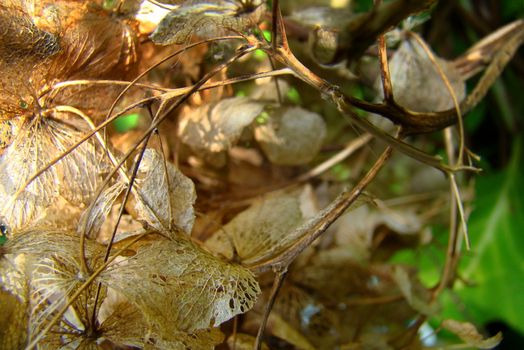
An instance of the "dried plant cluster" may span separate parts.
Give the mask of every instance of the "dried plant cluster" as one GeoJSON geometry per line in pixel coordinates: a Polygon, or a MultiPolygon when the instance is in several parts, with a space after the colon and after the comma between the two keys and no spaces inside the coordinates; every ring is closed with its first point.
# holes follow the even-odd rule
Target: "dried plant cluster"
{"type": "MultiPolygon", "coordinates": [[[[248,349],[252,348],[347,349],[422,349],[428,345],[416,333],[427,320],[438,316],[438,294],[451,284],[464,235],[467,242],[464,201],[471,196],[456,174],[476,170],[464,148],[462,115],[478,103],[524,39],[523,21],[512,23],[451,62],[437,57],[418,35],[401,25],[401,21],[428,9],[435,1],[378,1],[371,13],[355,14],[327,6],[301,9],[297,1],[279,5],[279,1],[243,0],[103,1],[91,0],[4,0],[0,5],[0,223],[5,242],[0,247],[0,348],[5,349],[248,349]],[[437,286],[425,286],[418,281],[415,268],[388,262],[394,252],[433,243],[429,224],[452,221],[444,271],[437,286]],[[445,130],[446,159],[427,154],[434,143],[423,134],[445,130]],[[374,92],[374,102],[358,99],[352,93],[358,85],[374,92]],[[466,95],[465,80],[484,69],[484,73],[471,93],[466,95]]],[[[486,348],[496,345],[500,337],[483,339],[473,326],[448,319],[441,324],[471,346],[486,348]]]]}

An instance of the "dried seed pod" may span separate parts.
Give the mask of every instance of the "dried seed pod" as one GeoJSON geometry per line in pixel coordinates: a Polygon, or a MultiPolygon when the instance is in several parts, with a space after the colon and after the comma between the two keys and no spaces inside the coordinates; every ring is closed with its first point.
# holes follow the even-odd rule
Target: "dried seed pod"
{"type": "MultiPolygon", "coordinates": [[[[432,112],[445,110],[454,108],[453,100],[442,78],[439,73],[438,69],[430,59],[427,53],[420,44],[414,38],[407,38],[398,48],[390,62],[391,81],[393,86],[393,95],[396,102],[402,106],[417,112],[432,112]]],[[[437,61],[450,83],[459,103],[464,99],[466,94],[465,83],[461,77],[460,73],[455,69],[452,63],[435,56],[437,61]]],[[[377,86],[380,86],[381,82],[377,81],[377,86]]]]}
{"type": "Polygon", "coordinates": [[[284,107],[274,111],[266,124],[257,125],[255,129],[255,138],[268,158],[273,163],[281,165],[299,165],[307,163],[315,157],[320,149],[326,133],[326,128],[325,123],[321,116],[315,113],[299,107],[284,107]]]}

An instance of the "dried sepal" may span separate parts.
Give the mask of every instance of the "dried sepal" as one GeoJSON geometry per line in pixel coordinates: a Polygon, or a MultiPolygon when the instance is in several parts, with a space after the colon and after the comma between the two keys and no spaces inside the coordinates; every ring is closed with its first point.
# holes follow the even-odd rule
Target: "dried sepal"
{"type": "Polygon", "coordinates": [[[333,63],[339,44],[339,34],[352,18],[352,11],[344,8],[335,8],[324,6],[315,6],[298,9],[292,13],[289,17],[292,21],[299,23],[309,29],[308,34],[308,45],[311,56],[320,64],[329,64],[333,63]]]}
{"type": "Polygon", "coordinates": [[[193,205],[196,199],[196,194],[193,182],[170,163],[164,160],[160,153],[152,149],[147,149],[142,158],[136,180],[135,191],[136,189],[136,201],[135,208],[137,220],[142,220],[146,222],[152,227],[165,232],[180,230],[186,233],[190,233],[195,219],[193,205]]]}
{"type": "Polygon", "coordinates": [[[251,272],[240,266],[221,261],[199,247],[183,236],[176,237],[172,240],[155,242],[150,245],[139,248],[134,256],[109,266],[100,276],[100,280],[123,295],[140,309],[149,324],[163,336],[174,331],[192,331],[217,326],[238,314],[246,312],[252,307],[260,290],[257,282],[251,272]]]}
{"type": "Polygon", "coordinates": [[[305,187],[300,190],[289,193],[281,192],[271,194],[257,200],[247,209],[239,214],[206,242],[208,248],[230,258],[234,256],[244,264],[250,264],[270,255],[276,255],[284,250],[298,238],[294,233],[300,233],[295,229],[315,214],[315,205],[311,203],[313,201],[311,187],[305,187]]]}
{"type": "MultiPolygon", "coordinates": [[[[57,239],[62,238],[62,240],[55,243],[53,252],[35,258],[31,266],[30,306],[31,310],[29,322],[29,336],[33,339],[64,305],[70,301],[70,296],[80,288],[88,277],[87,272],[83,271],[79,255],[80,238],[67,232],[51,232],[47,235],[56,235],[57,239]]],[[[91,314],[95,307],[94,301],[97,290],[96,284],[92,284],[84,290],[76,300],[71,300],[72,303],[61,319],[52,329],[53,334],[68,334],[81,337],[86,332],[88,333],[91,326],[91,314]]],[[[91,241],[86,241],[85,250],[85,258],[90,269],[94,269],[102,262],[105,251],[104,247],[91,241]]],[[[105,294],[105,290],[102,290],[101,299],[105,294]]],[[[53,343],[53,336],[47,339],[53,343]]]]}
{"type": "MultiPolygon", "coordinates": [[[[454,108],[453,100],[440,74],[438,69],[430,59],[427,53],[417,40],[410,37],[403,41],[395,53],[389,64],[393,89],[393,95],[396,102],[400,105],[411,110],[418,112],[432,112],[445,110],[454,108]]],[[[438,64],[451,84],[452,89],[459,103],[465,98],[466,90],[465,83],[458,72],[451,63],[434,55],[438,64]]]]}
{"type": "Polygon", "coordinates": [[[60,195],[74,205],[89,204],[102,180],[101,174],[107,166],[104,156],[91,140],[83,143],[53,166],[39,176],[24,189],[25,183],[38,171],[48,165],[56,156],[61,154],[81,138],[82,134],[74,129],[48,118],[38,118],[32,121],[25,122],[13,142],[5,151],[0,158],[0,194],[4,200],[0,204],[0,212],[9,226],[15,231],[30,224],[35,224],[44,217],[47,209],[54,205],[60,195]],[[20,191],[19,196],[15,196],[20,191]]]}
{"type": "MultiPolygon", "coordinates": [[[[36,2],[29,2],[21,0],[10,1],[0,6],[0,70],[4,73],[0,77],[0,111],[5,113],[10,117],[21,113],[36,112],[48,102],[44,99],[37,101],[33,98],[56,81],[72,79],[92,78],[120,78],[134,67],[138,57],[137,38],[132,26],[103,9],[100,4],[65,0],[56,1],[44,0],[36,2]]],[[[108,107],[118,92],[114,87],[87,87],[83,86],[61,90],[53,96],[52,103],[59,104],[74,105],[78,108],[101,111],[102,106],[108,107]]]]}
{"type": "Polygon", "coordinates": [[[255,119],[264,109],[264,104],[252,100],[245,97],[234,97],[227,98],[215,103],[203,105],[184,115],[180,123],[180,135],[183,142],[192,148],[195,152],[216,153],[228,150],[238,141],[241,136],[244,129],[252,123],[255,119]]]}
{"type": "Polygon", "coordinates": [[[316,113],[304,109],[299,107],[283,107],[274,111],[267,123],[255,126],[255,138],[268,158],[273,163],[281,165],[298,165],[307,163],[315,157],[320,149],[326,133],[326,126],[322,117],[316,113]]]}
{"type": "Polygon", "coordinates": [[[177,44],[182,44],[190,40],[192,35],[194,35],[204,38],[220,36],[232,32],[236,33],[245,31],[256,26],[260,20],[265,11],[265,6],[258,1],[252,1],[250,7],[240,1],[214,0],[198,1],[188,0],[183,2],[164,17],[150,37],[154,43],[162,45],[177,44]]]}
{"type": "Polygon", "coordinates": [[[85,209],[80,218],[78,226],[78,230],[83,233],[88,237],[93,238],[100,232],[101,228],[104,223],[106,218],[108,218],[112,208],[115,202],[126,187],[125,183],[118,181],[108,187],[85,209]]]}
{"type": "Polygon", "coordinates": [[[355,261],[364,262],[369,261],[374,248],[373,243],[376,229],[384,225],[393,232],[403,235],[410,235],[416,239],[421,231],[423,226],[422,220],[417,216],[415,212],[409,208],[392,209],[384,206],[378,207],[366,204],[352,209],[341,215],[339,219],[333,224],[334,234],[334,241],[336,245],[342,249],[347,257],[352,257],[355,261]]]}
{"type": "MultiPolygon", "coordinates": [[[[140,311],[133,305],[125,301],[120,300],[111,305],[111,309],[106,317],[102,319],[101,311],[100,310],[98,320],[100,324],[97,328],[98,334],[102,334],[103,338],[118,346],[130,346],[143,348],[147,341],[148,327],[140,311]]],[[[110,291],[108,291],[104,304],[110,297],[110,291]]]]}
{"type": "Polygon", "coordinates": [[[500,332],[494,336],[489,338],[484,338],[478,331],[474,325],[468,322],[461,322],[454,320],[449,319],[442,322],[442,327],[450,331],[455,334],[463,341],[468,345],[476,348],[483,349],[491,349],[497,346],[502,340],[502,333],[500,332]]]}

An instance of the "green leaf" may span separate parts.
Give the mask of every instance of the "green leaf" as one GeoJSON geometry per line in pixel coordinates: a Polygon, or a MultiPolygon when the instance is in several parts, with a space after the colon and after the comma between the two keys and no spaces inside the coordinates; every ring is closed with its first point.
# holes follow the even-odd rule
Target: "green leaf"
{"type": "MultiPolygon", "coordinates": [[[[468,319],[481,323],[496,319],[501,320],[524,333],[524,285],[524,259],[522,253],[524,249],[524,237],[522,229],[524,225],[524,202],[522,198],[522,190],[524,183],[524,172],[522,148],[522,139],[517,139],[514,143],[512,161],[503,172],[486,176],[480,176],[478,180],[476,205],[469,222],[472,250],[463,257],[459,271],[460,277],[474,285],[456,284],[456,291],[462,302],[461,308],[468,319]]],[[[452,313],[457,311],[458,306],[449,303],[447,312],[452,313]]]]}

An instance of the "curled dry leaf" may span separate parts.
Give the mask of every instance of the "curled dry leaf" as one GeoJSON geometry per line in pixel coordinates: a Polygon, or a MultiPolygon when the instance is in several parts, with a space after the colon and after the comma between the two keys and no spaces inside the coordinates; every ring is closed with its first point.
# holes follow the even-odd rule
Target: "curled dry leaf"
{"type": "Polygon", "coordinates": [[[180,136],[183,142],[192,148],[195,152],[215,153],[227,150],[239,140],[244,129],[252,123],[255,119],[264,109],[264,104],[252,100],[244,97],[225,98],[216,103],[203,105],[193,110],[189,113],[183,116],[180,122],[180,136]]]}
{"type": "MultiPolygon", "coordinates": [[[[400,105],[408,109],[418,112],[432,112],[445,110],[454,108],[453,100],[437,68],[430,59],[428,55],[418,41],[411,37],[409,37],[402,42],[389,63],[394,100],[400,105]]],[[[466,90],[465,83],[458,72],[451,63],[434,55],[438,64],[449,81],[459,103],[465,98],[466,90]]],[[[381,82],[377,81],[377,86],[381,86],[381,82]]]]}
{"type": "Polygon", "coordinates": [[[319,115],[299,107],[284,107],[275,110],[267,124],[257,125],[255,129],[255,138],[268,158],[273,163],[281,165],[298,165],[307,163],[315,157],[320,149],[326,133],[326,126],[323,118],[319,115]]]}
{"type": "Polygon", "coordinates": [[[268,324],[271,328],[272,333],[301,349],[309,349],[312,347],[318,349],[331,349],[336,348],[340,335],[338,332],[339,322],[336,314],[331,310],[327,308],[310,293],[288,281],[284,283],[274,305],[273,312],[270,316],[268,324]],[[272,317],[273,313],[278,317],[272,317]]]}
{"type": "Polygon", "coordinates": [[[186,233],[190,233],[195,219],[193,205],[196,199],[196,194],[193,182],[170,163],[164,160],[160,153],[152,149],[146,149],[141,161],[135,184],[135,195],[136,201],[135,208],[137,219],[146,221],[151,226],[161,231],[168,232],[176,230],[181,230],[186,233]]]}
{"type": "Polygon", "coordinates": [[[150,245],[139,248],[135,255],[121,262],[112,263],[100,276],[100,280],[123,295],[140,309],[149,324],[163,336],[175,331],[192,331],[217,326],[238,314],[246,312],[252,307],[260,291],[257,281],[249,271],[240,266],[221,261],[197,246],[187,238],[180,236],[168,241],[158,241],[150,245]]]}
{"type": "Polygon", "coordinates": [[[315,348],[301,333],[276,313],[271,313],[268,322],[268,326],[270,329],[272,334],[277,337],[286,341],[294,346],[298,349],[305,350],[314,350],[315,348]]]}
{"type": "Polygon", "coordinates": [[[164,17],[150,37],[154,43],[162,45],[177,44],[182,44],[190,40],[192,35],[194,35],[204,38],[217,37],[232,32],[239,33],[247,30],[257,25],[265,11],[265,5],[261,4],[261,1],[251,1],[247,3],[237,0],[233,1],[221,0],[188,0],[183,2],[164,17]]]}
{"type": "Polygon", "coordinates": [[[454,320],[449,319],[442,322],[442,327],[454,333],[455,334],[468,345],[476,348],[483,349],[491,349],[497,346],[502,340],[502,333],[500,332],[494,336],[489,338],[484,338],[478,331],[474,325],[468,322],[461,322],[454,320]]]}
{"type": "Polygon", "coordinates": [[[21,127],[13,142],[0,157],[0,194],[4,200],[0,204],[0,213],[4,218],[7,224],[15,231],[30,224],[34,224],[43,217],[47,209],[53,206],[59,195],[74,205],[88,204],[93,197],[99,185],[102,181],[101,173],[105,171],[108,164],[103,155],[91,140],[83,143],[72,152],[42,174],[24,189],[22,186],[38,171],[46,166],[55,158],[81,139],[81,133],[49,118],[40,118],[29,122],[21,121],[21,127]],[[21,195],[15,197],[19,190],[21,195]]]}
{"type": "Polygon", "coordinates": [[[274,254],[278,254],[299,237],[293,234],[302,223],[314,215],[316,211],[311,187],[307,186],[300,190],[289,193],[281,192],[271,194],[257,200],[246,210],[239,214],[206,242],[207,247],[231,260],[238,260],[247,265],[256,262],[259,258],[274,254]]]}

